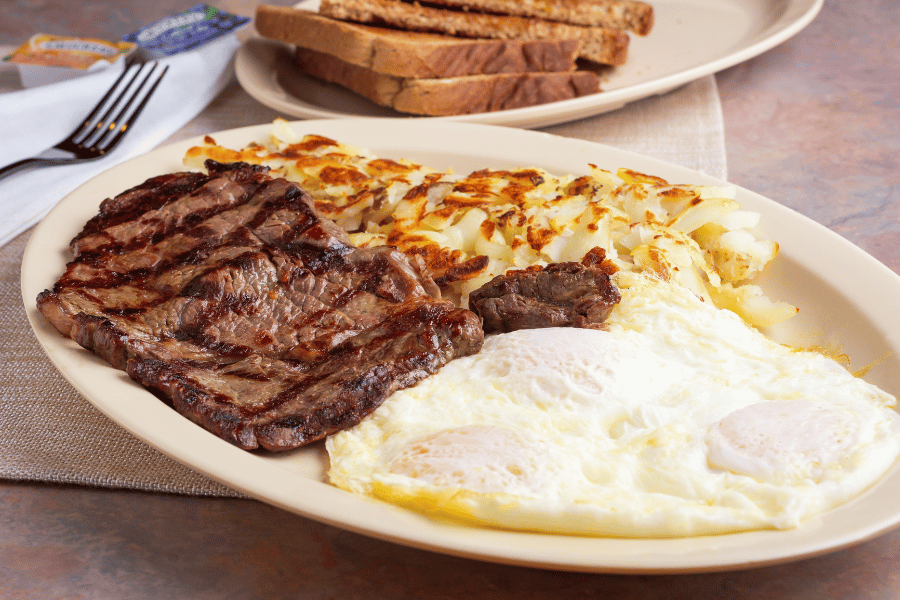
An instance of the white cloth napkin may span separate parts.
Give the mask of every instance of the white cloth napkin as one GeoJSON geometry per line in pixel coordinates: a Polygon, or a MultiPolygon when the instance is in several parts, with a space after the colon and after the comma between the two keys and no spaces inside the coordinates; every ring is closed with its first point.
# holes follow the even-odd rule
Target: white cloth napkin
{"type": "MultiPolygon", "coordinates": [[[[195,50],[160,59],[160,63],[169,65],[169,70],[137,121],[118,148],[103,158],[82,164],[46,167],[19,172],[0,180],[0,246],[39,221],[67,194],[87,180],[121,162],[151,150],[197,115],[218,95],[233,76],[232,60],[239,43],[235,36],[227,36],[195,50]]],[[[118,74],[109,70],[47,85],[0,94],[0,166],[33,156],[61,141],[77,126],[113,83],[118,74]]]]}

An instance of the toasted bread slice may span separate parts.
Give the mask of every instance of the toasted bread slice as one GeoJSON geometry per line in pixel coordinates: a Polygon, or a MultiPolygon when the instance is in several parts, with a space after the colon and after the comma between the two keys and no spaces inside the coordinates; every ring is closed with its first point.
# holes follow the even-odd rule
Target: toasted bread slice
{"type": "Polygon", "coordinates": [[[377,27],[337,20],[305,10],[288,7],[262,5],[257,8],[255,26],[262,36],[331,55],[351,64],[398,77],[438,78],[477,74],[537,72],[557,72],[574,70],[579,44],[578,40],[515,40],[471,39],[377,27]]]}
{"type": "Polygon", "coordinates": [[[428,0],[432,4],[482,12],[540,18],[548,20],[586,26],[597,26],[631,31],[639,35],[647,35],[652,28],[654,20],[653,8],[650,4],[634,0],[428,0]]]}
{"type": "Polygon", "coordinates": [[[298,46],[295,51],[294,62],[299,70],[314,77],[343,86],[379,104],[406,113],[429,116],[444,116],[479,113],[524,107],[573,98],[601,91],[596,73],[588,71],[570,71],[554,73],[501,73],[430,79],[394,77],[346,62],[337,57],[298,46]]]}
{"type": "Polygon", "coordinates": [[[321,0],[320,13],[336,19],[368,23],[383,24],[416,31],[437,32],[464,37],[502,39],[576,39],[580,41],[579,57],[603,64],[620,65],[626,63],[629,38],[627,32],[601,27],[587,27],[531,18],[449,10],[408,3],[396,0],[321,0]]]}

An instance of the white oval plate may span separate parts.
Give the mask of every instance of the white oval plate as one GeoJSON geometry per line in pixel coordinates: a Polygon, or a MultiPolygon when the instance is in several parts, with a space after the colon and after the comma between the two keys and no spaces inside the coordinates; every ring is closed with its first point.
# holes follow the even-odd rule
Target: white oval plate
{"type": "MultiPolygon", "coordinates": [[[[101,174],[66,197],[34,231],[22,261],[22,284],[24,304],[36,336],[61,374],[100,410],[131,433],[175,459],[250,496],[319,521],[397,543],[482,560],[568,570],[653,573],[724,570],[781,562],[834,550],[877,535],[900,523],[900,470],[895,467],[881,483],[856,500],[792,531],[766,531],[681,539],[617,539],[519,533],[441,522],[385,503],[356,496],[323,483],[327,459],[322,443],[279,455],[244,452],[186,420],[126,376],[56,332],[35,309],[36,294],[53,285],[70,258],[68,243],[96,211],[101,201],[158,174],[180,170],[184,151],[202,140],[196,138],[150,152],[101,174]]],[[[765,274],[763,285],[774,296],[801,306],[802,313],[772,334],[785,342],[839,344],[854,358],[854,369],[890,354],[865,377],[895,395],[900,391],[900,321],[886,298],[900,298],[900,276],[836,234],[773,201],[739,188],[736,198],[745,208],[763,213],[759,235],[779,241],[782,251],[775,268],[765,274]]],[[[610,170],[623,167],[663,177],[673,183],[726,184],[721,181],[669,163],[593,143],[524,130],[467,123],[375,119],[299,121],[292,124],[297,133],[315,133],[371,149],[383,157],[411,159],[436,168],[452,167],[459,172],[489,167],[537,166],[555,173],[587,174],[589,162],[610,170]]],[[[218,142],[232,148],[267,139],[270,124],[211,134],[218,142]]]]}
{"type": "MultiPolygon", "coordinates": [[[[237,78],[244,89],[259,102],[288,115],[301,118],[382,117],[451,120],[532,128],[562,123],[616,110],[631,102],[668,91],[704,76],[714,73],[759,55],[795,35],[813,20],[821,8],[824,0],[654,0],[655,26],[648,36],[631,35],[628,64],[611,70],[603,77],[601,93],[532,107],[451,117],[411,117],[378,105],[343,88],[297,73],[291,64],[291,46],[270,40],[254,38],[247,40],[237,52],[235,67],[237,78]]],[[[318,2],[302,2],[303,9],[317,10],[318,2]]]]}

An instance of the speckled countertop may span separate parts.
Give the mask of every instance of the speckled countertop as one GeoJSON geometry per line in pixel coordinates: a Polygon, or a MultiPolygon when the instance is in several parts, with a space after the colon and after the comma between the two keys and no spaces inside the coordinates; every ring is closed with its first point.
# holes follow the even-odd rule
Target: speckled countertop
{"type": "MultiPolygon", "coordinates": [[[[201,498],[65,486],[3,482],[0,486],[0,599],[111,598],[119,600],[168,598],[191,599],[465,598],[522,600],[560,598],[787,600],[886,600],[900,598],[900,531],[894,531],[848,549],[779,566],[714,574],[630,576],[567,573],[484,563],[411,549],[357,535],[250,500],[201,498]]],[[[800,34],[763,55],[716,75],[724,111],[729,180],[801,212],[844,236],[900,274],[900,66],[900,3],[890,0],[851,2],[828,0],[818,18],[800,34]]],[[[20,44],[25,33],[44,30],[47,24],[62,23],[69,32],[115,37],[145,22],[192,3],[163,0],[149,7],[138,1],[85,0],[76,5],[65,0],[3,0],[0,4],[0,44],[20,44]]],[[[224,95],[244,94],[235,83],[224,95]]]]}

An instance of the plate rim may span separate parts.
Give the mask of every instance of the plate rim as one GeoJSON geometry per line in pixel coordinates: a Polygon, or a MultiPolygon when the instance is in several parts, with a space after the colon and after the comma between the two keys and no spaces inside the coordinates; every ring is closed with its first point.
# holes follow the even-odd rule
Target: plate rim
{"type": "MultiPolygon", "coordinates": [[[[55,331],[34,307],[35,271],[28,268],[45,257],[47,239],[54,239],[52,228],[63,220],[71,221],[70,208],[88,197],[95,207],[102,198],[91,192],[91,186],[110,186],[126,173],[148,171],[155,164],[177,157],[178,164],[186,149],[201,142],[203,135],[154,150],[110,169],[67,195],[34,230],[24,253],[21,280],[23,300],[31,327],[45,352],[59,371],[89,402],[127,431],[175,460],[252,497],[297,514],[350,531],[407,546],[484,561],[561,570],[612,573],[677,573],[722,571],[776,564],[831,552],[863,542],[900,524],[900,509],[866,528],[840,532],[827,544],[816,543],[785,550],[784,541],[816,532],[823,522],[817,518],[797,530],[751,532],[675,540],[619,539],[511,532],[442,523],[381,502],[359,497],[314,479],[284,478],[275,488],[269,478],[286,472],[277,459],[260,462],[257,455],[238,449],[185,419],[133,382],[55,331]],[[99,366],[134,395],[117,404],[93,397],[92,388],[72,369],[99,366]],[[772,538],[774,534],[779,546],[775,552],[750,553],[741,558],[720,550],[731,543],[755,545],[755,540],[772,538]],[[135,424],[134,410],[150,422],[163,422],[171,429],[164,435],[135,424]],[[373,523],[351,513],[361,505],[386,518],[385,523],[373,523]],[[328,502],[327,509],[296,500],[298,495],[311,493],[316,500],[328,502]],[[699,544],[709,558],[699,562],[689,558],[699,544]],[[172,447],[169,432],[187,440],[185,447],[172,447]],[[539,551],[521,541],[541,540],[539,551]],[[239,468],[242,479],[236,480],[230,468],[239,468]],[[399,531],[398,523],[418,531],[399,531]],[[73,360],[86,366],[72,367],[73,360]]],[[[600,144],[545,133],[479,124],[376,119],[292,121],[295,131],[335,136],[334,132],[366,131],[388,133],[418,134],[426,147],[440,137],[435,134],[451,132],[468,141],[484,136],[509,143],[552,144],[580,152],[614,156],[618,162],[635,161],[660,167],[659,174],[678,173],[703,184],[734,185],[713,177],[654,158],[600,144]]],[[[850,251],[863,265],[900,292],[900,276],[836,233],[797,212],[736,185],[739,197],[762,203],[777,214],[786,215],[825,236],[836,253],[850,251]]],[[[272,130],[270,123],[205,134],[218,139],[263,136],[272,130]]],[[[900,463],[886,477],[900,490],[900,463]]],[[[848,510],[871,495],[867,493],[842,507],[848,510]]],[[[898,325],[896,344],[900,349],[900,329],[898,325]]],[[[57,235],[56,244],[68,243],[57,235]]],[[[159,173],[143,173],[145,178],[159,173]]]]}
{"type": "MultiPolygon", "coordinates": [[[[620,109],[630,103],[655,95],[661,95],[703,77],[723,70],[760,55],[796,35],[814,20],[824,5],[824,0],[786,0],[780,16],[763,29],[756,32],[762,38],[749,41],[746,45],[732,50],[723,56],[681,71],[621,88],[581,97],[534,106],[478,114],[434,117],[420,116],[404,116],[398,117],[408,120],[441,120],[535,128],[555,125],[620,109]]],[[[291,48],[288,44],[264,38],[257,34],[242,43],[235,56],[235,75],[241,87],[258,102],[293,117],[308,119],[343,118],[361,117],[368,118],[396,118],[337,112],[321,106],[313,106],[299,100],[287,100],[255,70],[251,46],[258,46],[257,52],[268,53],[257,66],[273,71],[276,65],[274,53],[291,48]]],[[[760,5],[771,5],[773,0],[750,0],[760,5]]]]}

